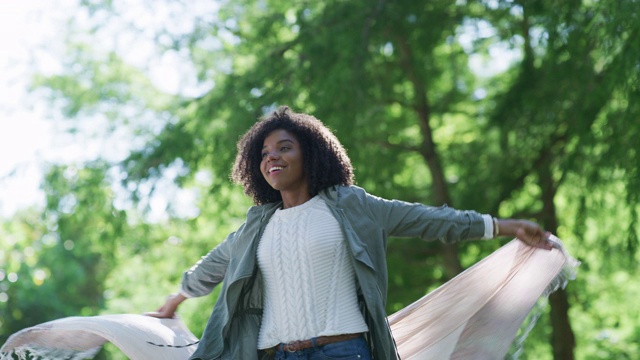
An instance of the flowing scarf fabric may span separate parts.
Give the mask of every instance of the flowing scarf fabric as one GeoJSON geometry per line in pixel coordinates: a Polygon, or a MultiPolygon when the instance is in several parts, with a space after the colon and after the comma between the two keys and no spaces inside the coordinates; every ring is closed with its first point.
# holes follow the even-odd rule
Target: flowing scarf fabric
{"type": "Polygon", "coordinates": [[[518,240],[512,241],[443,285],[412,304],[388,317],[401,359],[502,359],[506,357],[517,358],[521,350],[522,342],[535,323],[549,294],[560,288],[564,288],[569,280],[575,279],[575,271],[579,263],[566,252],[559,239],[552,237],[553,250],[549,251],[528,246],[518,240]]]}
{"type": "MultiPolygon", "coordinates": [[[[517,358],[523,341],[539,315],[549,294],[566,286],[567,282],[575,278],[575,270],[579,263],[568,254],[558,238],[552,237],[555,248],[550,251],[530,247],[517,240],[512,241],[437,289],[412,304],[387,318],[402,359],[501,359],[506,357],[517,358]]],[[[158,319],[141,315],[122,314],[87,317],[69,317],[41,324],[13,334],[0,349],[0,360],[33,358],[34,354],[43,359],[91,359],[106,342],[111,342],[132,360],[158,359],[185,360],[194,352],[198,340],[179,319],[158,319]]]]}
{"type": "Polygon", "coordinates": [[[71,360],[92,359],[106,342],[111,342],[123,352],[129,359],[138,360],[150,359],[167,360],[188,359],[195,349],[194,345],[198,340],[179,319],[159,319],[143,315],[127,314],[116,314],[87,317],[69,317],[56,320],[22,330],[11,336],[0,350],[0,359],[67,359],[71,360]]]}

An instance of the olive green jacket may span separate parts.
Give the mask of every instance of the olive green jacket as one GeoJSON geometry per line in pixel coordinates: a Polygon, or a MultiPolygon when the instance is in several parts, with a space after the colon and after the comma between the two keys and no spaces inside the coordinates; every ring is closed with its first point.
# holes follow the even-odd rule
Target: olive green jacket
{"type": "MultiPolygon", "coordinates": [[[[374,359],[394,359],[398,357],[386,318],[386,308],[388,279],[386,257],[387,238],[391,236],[400,237],[415,237],[427,240],[438,240],[447,243],[483,237],[485,227],[481,214],[471,211],[461,211],[446,207],[433,207],[376,197],[355,186],[335,186],[324,190],[318,195],[324,200],[340,224],[353,260],[358,286],[359,300],[364,317],[369,327],[369,339],[374,359]]],[[[263,286],[256,258],[258,243],[269,220],[281,203],[250,207],[245,223],[183,275],[182,291],[190,296],[203,296],[209,294],[215,286],[223,282],[221,291],[197,349],[190,359],[259,359],[265,355],[256,349],[262,314],[263,286]]]]}

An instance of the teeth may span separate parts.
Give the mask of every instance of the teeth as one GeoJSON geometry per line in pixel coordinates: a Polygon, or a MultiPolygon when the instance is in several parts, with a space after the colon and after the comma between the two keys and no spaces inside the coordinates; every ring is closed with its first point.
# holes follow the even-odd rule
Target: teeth
{"type": "Polygon", "coordinates": [[[270,173],[277,170],[281,170],[284,168],[280,167],[273,167],[269,169],[269,173],[270,173]]]}

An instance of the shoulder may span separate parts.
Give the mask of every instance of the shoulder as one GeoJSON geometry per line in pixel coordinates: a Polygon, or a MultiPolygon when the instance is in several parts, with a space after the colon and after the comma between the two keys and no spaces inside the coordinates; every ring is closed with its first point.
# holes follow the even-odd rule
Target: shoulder
{"type": "Polygon", "coordinates": [[[249,220],[256,217],[260,217],[264,214],[266,214],[272,212],[276,209],[281,206],[281,205],[280,201],[276,203],[271,203],[260,205],[255,205],[250,207],[247,212],[247,220],[249,220]]]}
{"type": "Polygon", "coordinates": [[[252,232],[258,231],[261,226],[266,223],[280,205],[280,203],[270,203],[268,204],[251,206],[248,210],[246,216],[246,220],[239,230],[238,228],[237,234],[252,234],[252,232]]]}
{"type": "Polygon", "coordinates": [[[333,186],[323,190],[320,194],[327,203],[341,209],[350,210],[355,210],[358,212],[370,212],[374,208],[378,207],[381,199],[368,193],[365,189],[354,185],[350,185],[346,186],[333,186]]]}
{"type": "Polygon", "coordinates": [[[369,195],[364,189],[354,185],[334,185],[336,186],[331,186],[325,189],[320,192],[321,197],[327,202],[337,205],[341,205],[348,204],[353,201],[358,199],[363,200],[369,195]]]}

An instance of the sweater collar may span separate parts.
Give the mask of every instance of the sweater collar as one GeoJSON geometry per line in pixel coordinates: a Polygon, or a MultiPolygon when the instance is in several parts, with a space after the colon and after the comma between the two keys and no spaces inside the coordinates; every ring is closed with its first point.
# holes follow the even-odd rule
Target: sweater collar
{"type": "MultiPolygon", "coordinates": [[[[282,208],[282,202],[275,202],[262,205],[256,205],[251,207],[248,212],[248,217],[253,216],[260,216],[262,219],[266,216],[271,216],[277,209],[282,208]]],[[[336,206],[339,201],[339,190],[342,186],[333,185],[319,192],[317,196],[321,197],[328,205],[336,206]]]]}

